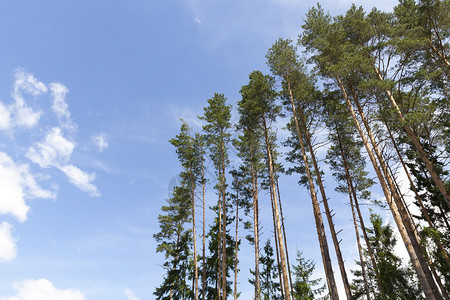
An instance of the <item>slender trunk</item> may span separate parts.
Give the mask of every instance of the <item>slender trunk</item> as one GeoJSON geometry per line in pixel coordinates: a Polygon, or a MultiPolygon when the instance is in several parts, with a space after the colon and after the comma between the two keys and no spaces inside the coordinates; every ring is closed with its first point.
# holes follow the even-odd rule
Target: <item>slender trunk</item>
{"type": "Polygon", "coordinates": [[[279,201],[281,218],[282,224],[282,228],[283,234],[286,250],[286,256],[288,269],[289,281],[291,289],[291,293],[293,296],[293,286],[291,273],[289,257],[289,253],[288,249],[286,233],[285,234],[284,217],[283,212],[281,199],[279,186],[278,179],[275,172],[276,184],[278,197],[279,201]]]}
{"type": "MultiPolygon", "coordinates": [[[[194,276],[193,280],[194,290],[194,294],[195,300],[198,300],[198,272],[197,253],[196,234],[195,211],[195,195],[196,183],[194,177],[192,164],[189,171],[189,175],[191,183],[191,198],[192,202],[191,204],[192,216],[193,244],[194,250],[193,248],[194,264],[194,276]]],[[[190,132],[190,128],[189,130],[189,147],[192,152],[192,144],[190,132]]]]}
{"type": "Polygon", "coordinates": [[[274,174],[272,153],[271,152],[267,126],[265,116],[266,115],[262,114],[262,119],[264,128],[264,132],[266,144],[267,155],[268,159],[269,175],[270,186],[273,194],[275,213],[276,220],[277,238],[279,244],[280,258],[282,272],[283,278],[283,286],[285,298],[287,300],[291,300],[288,278],[286,263],[285,252],[284,246],[283,239],[281,235],[281,226],[280,215],[278,207],[277,195],[276,194],[274,174]]]}
{"type": "MultiPolygon", "coordinates": [[[[414,193],[415,197],[418,202],[424,217],[428,224],[431,229],[437,230],[427,212],[420,196],[410,175],[407,167],[405,163],[395,140],[393,136],[391,131],[387,125],[387,123],[384,119],[385,126],[387,129],[390,138],[399,159],[401,163],[405,173],[407,176],[411,189],[414,193]]],[[[445,249],[439,239],[435,240],[440,250],[444,256],[448,264],[450,265],[450,261],[445,249]]]]}
{"type": "Polygon", "coordinates": [[[297,134],[299,142],[301,147],[302,155],[307,175],[309,185],[310,189],[311,197],[315,219],[317,232],[324,266],[327,282],[328,287],[331,299],[335,300],[339,299],[339,297],[335,280],[330,257],[329,252],[326,236],[320,209],[315,189],[306,154],[305,146],[303,140],[299,125],[293,96],[289,81],[287,80],[293,114],[294,121],[297,134]]]}
{"type": "Polygon", "coordinates": [[[236,179],[236,225],[235,244],[235,254],[234,273],[234,300],[237,300],[237,283],[238,267],[237,269],[238,261],[238,238],[239,218],[239,193],[238,184],[239,184],[236,179]]]}
{"type": "MultiPolygon", "coordinates": [[[[411,224],[407,219],[405,209],[402,204],[386,168],[386,165],[369,126],[355,93],[351,86],[352,93],[354,100],[364,124],[369,137],[383,172],[381,172],[374,157],[374,167],[376,166],[378,170],[377,175],[383,187],[386,197],[403,240],[417,274],[423,290],[427,299],[439,299],[440,295],[434,282],[425,260],[420,250],[420,246],[414,234],[411,224]],[[385,182],[390,188],[388,189],[385,182]]],[[[344,96],[355,123],[357,122],[358,132],[361,129],[355,113],[348,97],[345,93],[344,96]]],[[[344,92],[343,86],[338,77],[336,77],[337,81],[340,83],[341,89],[344,92]]],[[[367,141],[364,136],[364,144],[368,146],[367,141]]],[[[367,152],[373,155],[369,148],[367,152]]]]}
{"type": "Polygon", "coordinates": [[[260,286],[259,263],[259,213],[258,196],[258,192],[257,173],[253,156],[253,151],[251,145],[249,148],[250,153],[251,167],[252,185],[253,207],[254,240],[255,254],[255,300],[260,300],[260,286]]]}
{"type": "Polygon", "coordinates": [[[429,256],[428,250],[424,245],[420,244],[421,239],[420,238],[419,232],[417,227],[413,220],[413,217],[406,203],[406,201],[404,197],[400,192],[400,187],[397,182],[394,176],[393,172],[388,164],[387,165],[387,166],[392,177],[394,183],[397,189],[402,201],[404,205],[412,225],[414,226],[414,232],[417,240],[418,240],[425,257],[430,268],[430,270],[435,281],[438,285],[442,294],[443,294],[444,298],[448,300],[448,296],[442,283],[440,278],[437,274],[434,267],[432,262],[429,256]]]}
{"type": "Polygon", "coordinates": [[[225,175],[225,146],[222,137],[221,148],[221,160],[222,174],[221,182],[222,180],[221,187],[222,198],[223,204],[222,203],[223,216],[222,221],[223,225],[222,238],[222,281],[223,299],[227,299],[227,266],[226,243],[226,236],[227,232],[226,227],[226,222],[227,217],[226,212],[226,197],[225,186],[226,182],[225,175]]]}
{"type": "MultiPolygon", "coordinates": [[[[384,295],[384,291],[381,279],[379,274],[377,265],[373,251],[369,241],[364,223],[363,217],[359,207],[358,199],[356,194],[356,190],[353,185],[352,178],[346,156],[344,152],[340,132],[336,125],[336,131],[338,139],[338,144],[342,159],[346,176],[347,182],[349,188],[349,192],[350,200],[354,199],[354,205],[356,209],[360,223],[361,228],[363,232],[363,235],[371,261],[375,274],[379,289],[382,295],[384,295]]],[[[368,281],[365,279],[365,283],[368,281]]],[[[359,233],[358,236],[359,240],[359,233]]]]}
{"type": "MultiPolygon", "coordinates": [[[[421,159],[424,163],[432,178],[434,182],[443,196],[445,202],[448,208],[450,208],[450,195],[448,195],[444,184],[442,180],[436,172],[432,163],[429,159],[420,142],[418,138],[411,128],[407,123],[403,116],[401,111],[397,104],[393,95],[389,90],[384,90],[390,102],[396,111],[397,115],[401,122],[405,131],[411,140],[414,146],[418,152],[421,159]]],[[[377,67],[373,65],[374,70],[379,80],[383,82],[384,80],[381,74],[377,67]]]]}
{"type": "Polygon", "coordinates": [[[272,209],[274,233],[274,239],[276,254],[279,280],[282,299],[285,299],[284,294],[283,284],[282,271],[281,271],[279,247],[277,240],[277,232],[275,212],[274,202],[273,197],[272,190],[270,190],[271,203],[272,209]]]}
{"type": "Polygon", "coordinates": [[[222,300],[222,285],[221,287],[222,282],[221,277],[222,279],[222,202],[221,198],[222,196],[220,192],[219,193],[219,201],[218,199],[219,208],[218,206],[219,213],[218,228],[219,226],[218,239],[218,246],[217,244],[218,250],[218,260],[217,258],[218,267],[217,271],[218,273],[217,280],[217,284],[218,300],[222,300]]]}
{"type": "Polygon", "coordinates": [[[387,186],[384,178],[379,167],[375,157],[365,135],[357,118],[356,114],[350,101],[344,86],[341,81],[339,75],[334,77],[342,92],[345,101],[350,112],[352,116],[353,121],[362,140],[373,166],[378,178],[387,202],[390,208],[397,226],[398,227],[405,244],[407,247],[408,253],[410,253],[410,246],[409,239],[404,233],[403,224],[399,216],[397,209],[395,205],[392,201],[392,197],[390,192],[387,186]]]}
{"type": "Polygon", "coordinates": [[[203,148],[200,150],[202,151],[201,156],[201,165],[202,187],[202,204],[203,214],[202,235],[202,300],[205,300],[206,292],[206,228],[205,230],[206,219],[205,214],[206,216],[205,195],[205,187],[206,183],[205,179],[204,162],[203,157],[204,153],[203,152],[203,148]]]}
{"type": "Polygon", "coordinates": [[[367,300],[370,300],[370,293],[366,271],[364,258],[363,255],[359,232],[357,222],[354,205],[352,196],[350,186],[348,186],[349,192],[349,197],[352,211],[352,215],[354,224],[355,231],[357,243],[361,266],[364,284],[366,295],[367,300]]]}
{"type": "Polygon", "coordinates": [[[341,275],[343,282],[346,295],[348,300],[352,299],[351,289],[346,272],[344,262],[340,248],[339,242],[332,217],[325,191],[323,183],[321,177],[320,171],[312,145],[310,135],[305,121],[305,117],[302,109],[299,107],[298,111],[300,115],[301,123],[305,133],[306,140],[312,160],[318,185],[321,193],[322,199],[324,206],[332,238],[341,275]]]}

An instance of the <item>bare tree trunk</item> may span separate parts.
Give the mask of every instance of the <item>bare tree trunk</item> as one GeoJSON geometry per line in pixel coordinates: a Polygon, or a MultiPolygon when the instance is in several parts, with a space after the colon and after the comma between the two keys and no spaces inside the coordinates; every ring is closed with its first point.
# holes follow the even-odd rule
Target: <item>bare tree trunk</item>
{"type": "Polygon", "coordinates": [[[236,181],[236,188],[237,186],[236,195],[236,225],[235,244],[235,255],[234,274],[234,300],[237,300],[237,283],[238,267],[237,269],[238,261],[238,238],[239,218],[239,193],[237,179],[236,181]]]}
{"type": "MultiPolygon", "coordinates": [[[[447,193],[444,183],[435,170],[433,165],[429,159],[422,146],[419,140],[404,118],[401,111],[396,102],[392,94],[389,90],[385,90],[387,97],[394,108],[396,112],[398,117],[403,125],[405,131],[411,140],[414,146],[418,152],[420,157],[424,163],[432,178],[442,195],[447,206],[450,208],[450,197],[447,193]]],[[[380,81],[385,81],[381,74],[377,67],[373,65],[374,70],[377,76],[380,81]]]]}
{"type": "Polygon", "coordinates": [[[420,238],[419,232],[417,226],[414,222],[413,217],[407,205],[406,201],[404,197],[401,193],[400,186],[399,186],[392,170],[389,165],[388,163],[387,166],[392,177],[392,179],[394,183],[401,198],[402,202],[405,207],[408,216],[414,228],[414,232],[417,240],[419,241],[419,243],[428,263],[430,270],[435,281],[438,285],[442,294],[443,295],[445,299],[449,300],[449,298],[443,285],[440,278],[437,274],[431,260],[429,256],[428,249],[420,244],[421,239],[420,238]]]}
{"type": "MultiPolygon", "coordinates": [[[[361,227],[367,248],[376,277],[376,278],[381,294],[384,295],[384,291],[374,254],[368,238],[362,214],[360,210],[355,188],[354,188],[346,156],[343,150],[342,139],[339,131],[336,126],[336,131],[338,139],[338,144],[342,159],[343,159],[343,163],[347,180],[347,183],[349,188],[349,192],[350,202],[353,198],[354,202],[354,205],[356,208],[361,227]]],[[[359,235],[357,232],[358,239],[359,241],[359,235]]],[[[365,279],[365,283],[368,281],[365,279]]],[[[364,270],[363,273],[364,276],[364,270]]]]}
{"type": "Polygon", "coordinates": [[[283,239],[281,235],[281,226],[280,215],[278,207],[277,195],[276,194],[274,174],[272,153],[271,152],[270,143],[268,135],[268,131],[265,116],[266,115],[262,114],[262,119],[264,128],[264,132],[266,144],[267,155],[268,159],[269,175],[269,179],[271,188],[273,195],[275,212],[277,232],[277,238],[279,246],[281,267],[283,276],[283,285],[285,297],[286,300],[291,300],[290,291],[286,264],[285,251],[284,246],[283,239]]]}
{"type": "Polygon", "coordinates": [[[345,268],[344,262],[340,248],[339,242],[332,217],[325,191],[323,183],[321,177],[320,171],[312,145],[310,135],[304,118],[305,118],[303,111],[300,107],[298,111],[300,115],[301,123],[305,133],[306,141],[308,145],[314,168],[318,185],[321,193],[322,199],[324,206],[332,238],[341,275],[343,282],[346,295],[348,300],[352,300],[351,288],[349,283],[345,268]]]}
{"type": "MultiPolygon", "coordinates": [[[[192,165],[191,166],[189,172],[191,184],[191,195],[192,201],[191,205],[192,215],[193,244],[194,250],[193,248],[194,271],[194,276],[193,280],[194,288],[194,294],[195,300],[198,300],[198,274],[197,251],[196,234],[195,211],[195,195],[196,183],[194,177],[192,165]]],[[[192,151],[192,143],[191,139],[190,128],[189,130],[189,147],[192,151]]]]}
{"type": "Polygon", "coordinates": [[[289,257],[289,253],[288,249],[286,233],[285,234],[284,217],[283,212],[281,199],[279,186],[278,179],[275,172],[276,184],[278,197],[279,201],[281,218],[282,224],[283,235],[286,249],[286,256],[288,269],[290,288],[291,286],[291,293],[293,296],[293,286],[291,273],[289,257]]]}
{"type": "MultiPolygon", "coordinates": [[[[277,240],[277,232],[275,212],[274,203],[272,192],[272,190],[270,190],[271,203],[272,209],[273,220],[274,234],[274,241],[276,249],[277,265],[279,279],[280,287],[284,287],[283,286],[283,281],[282,274],[280,266],[280,257],[279,248],[277,240]]],[[[280,288],[281,292],[282,299],[286,299],[284,297],[284,289],[282,288],[280,288]]]]}
{"type": "Polygon", "coordinates": [[[222,221],[223,225],[222,226],[222,273],[222,293],[223,299],[227,299],[227,264],[226,243],[226,236],[227,232],[226,227],[227,227],[226,222],[227,217],[226,210],[226,193],[225,188],[226,190],[225,166],[225,146],[223,140],[223,134],[222,132],[221,153],[221,184],[222,204],[222,213],[223,211],[222,221]]]}
{"type": "Polygon", "coordinates": [[[304,144],[297,117],[296,109],[292,92],[289,81],[287,80],[288,87],[296,130],[299,142],[301,147],[303,159],[307,175],[311,196],[316,225],[320,247],[329,291],[331,299],[335,300],[339,299],[339,297],[335,280],[330,257],[329,254],[329,250],[320,209],[315,189],[306,154],[305,146],[304,144]]]}
{"type": "Polygon", "coordinates": [[[218,225],[219,229],[218,236],[218,246],[217,244],[218,250],[218,271],[217,269],[218,274],[217,278],[218,300],[222,300],[222,279],[221,281],[222,275],[222,262],[223,264],[222,255],[222,199],[221,201],[222,195],[220,191],[219,194],[219,202],[218,200],[219,206],[218,208],[219,212],[219,216],[218,225]]]}
{"type": "MultiPolygon", "coordinates": [[[[409,171],[405,163],[395,140],[388,126],[386,121],[384,119],[385,126],[387,129],[390,138],[395,150],[404,170],[405,174],[406,174],[411,188],[415,195],[415,197],[418,202],[424,217],[428,224],[430,228],[436,230],[436,229],[432,221],[427,212],[420,196],[411,177],[409,173],[409,171]]],[[[450,265],[450,261],[445,249],[439,239],[436,242],[440,250],[443,254],[448,264],[450,265]]]]}
{"type": "MultiPolygon", "coordinates": [[[[389,190],[386,184],[385,179],[372,152],[360,125],[344,87],[339,77],[335,76],[336,81],[340,87],[348,107],[352,115],[353,120],[363,141],[376,172],[390,208],[398,228],[415,269],[427,299],[440,299],[439,293],[424,259],[419,246],[413,232],[410,224],[405,217],[405,210],[392,183],[391,178],[387,172],[385,164],[374,138],[370,128],[367,123],[363,113],[361,116],[365,124],[366,128],[368,134],[383,171],[384,175],[389,186],[389,190]],[[424,274],[428,271],[430,276],[424,274]]],[[[357,96],[353,93],[355,103],[358,107],[357,96]]]]}
{"type": "Polygon", "coordinates": [[[253,203],[253,219],[254,229],[255,263],[255,300],[260,300],[260,294],[261,290],[260,286],[259,257],[259,215],[258,194],[257,173],[253,159],[253,154],[252,147],[249,147],[251,162],[252,189],[253,203]]]}
{"type": "Polygon", "coordinates": [[[202,187],[202,206],[203,214],[202,235],[202,300],[205,300],[206,292],[206,234],[205,229],[206,219],[205,214],[206,216],[205,195],[205,186],[206,184],[205,179],[205,175],[203,157],[204,153],[203,152],[203,148],[200,150],[202,151],[201,156],[201,165],[202,187]]]}

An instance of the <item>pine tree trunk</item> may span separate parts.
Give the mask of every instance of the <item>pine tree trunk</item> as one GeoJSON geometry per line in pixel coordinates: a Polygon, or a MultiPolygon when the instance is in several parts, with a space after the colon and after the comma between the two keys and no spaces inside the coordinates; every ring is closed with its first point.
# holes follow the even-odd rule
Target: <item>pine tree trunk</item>
{"type": "MultiPolygon", "coordinates": [[[[349,190],[350,201],[354,200],[354,205],[356,209],[360,223],[361,228],[363,232],[363,235],[371,261],[375,274],[379,289],[380,289],[380,293],[384,296],[384,291],[381,279],[379,274],[377,265],[373,251],[368,238],[362,214],[360,210],[355,188],[354,188],[346,156],[344,152],[340,132],[336,125],[335,127],[338,139],[338,144],[341,155],[343,162],[346,177],[349,190]]],[[[368,284],[367,278],[365,278],[365,284],[368,284]]],[[[359,235],[357,231],[358,239],[359,241],[359,235]]],[[[365,271],[363,269],[363,278],[365,271]]],[[[359,245],[361,244],[358,240],[359,245]]]]}
{"type": "Polygon", "coordinates": [[[324,206],[332,238],[341,275],[343,282],[346,295],[348,300],[352,300],[352,296],[350,286],[346,272],[344,262],[340,248],[339,241],[336,233],[334,224],[329,207],[323,183],[321,177],[320,171],[311,142],[310,135],[305,122],[303,110],[299,107],[298,111],[300,115],[301,123],[305,133],[306,140],[312,160],[319,189],[321,193],[322,199],[324,206]]]}
{"type": "Polygon", "coordinates": [[[424,291],[426,297],[432,299],[441,299],[441,296],[434,280],[422,251],[420,244],[415,233],[414,227],[404,206],[398,193],[392,178],[389,173],[387,166],[384,160],[373,135],[354,89],[350,86],[353,98],[365,127],[379,162],[385,178],[398,211],[402,224],[401,228],[404,230],[405,237],[409,237],[409,242],[406,242],[407,246],[411,248],[410,253],[411,260],[418,274],[418,277],[424,291]]]}
{"type": "Polygon", "coordinates": [[[349,197],[352,211],[352,215],[354,224],[355,231],[357,242],[358,250],[363,278],[366,295],[367,300],[370,300],[370,293],[366,271],[364,258],[363,255],[359,232],[357,222],[355,211],[352,194],[351,193],[350,187],[348,187],[349,189],[349,197]]]}
{"type": "Polygon", "coordinates": [[[217,273],[218,271],[217,282],[218,300],[222,300],[222,279],[221,281],[222,275],[222,224],[222,201],[221,199],[222,195],[220,191],[219,193],[219,201],[218,199],[219,208],[218,206],[219,213],[218,228],[219,226],[218,239],[218,246],[217,244],[218,250],[218,258],[217,260],[218,266],[217,273]]]}
{"type": "MultiPolygon", "coordinates": [[[[194,272],[194,276],[193,280],[194,288],[194,294],[195,300],[198,300],[198,274],[197,251],[196,234],[195,211],[195,195],[196,183],[193,175],[193,171],[192,164],[189,171],[189,172],[191,184],[191,200],[192,200],[191,204],[192,216],[193,244],[194,250],[193,248],[194,272]]],[[[189,130],[189,147],[192,152],[192,144],[190,132],[190,128],[189,130]]]]}
{"type": "Polygon", "coordinates": [[[280,207],[280,211],[282,224],[282,228],[285,245],[286,251],[286,257],[288,269],[289,279],[289,281],[291,289],[291,293],[293,296],[293,286],[291,272],[290,268],[289,253],[288,249],[286,233],[285,234],[284,217],[283,212],[281,199],[279,186],[278,179],[276,172],[275,173],[276,183],[278,198],[280,207]]]}
{"type": "Polygon", "coordinates": [[[236,192],[236,225],[235,244],[235,255],[234,274],[234,300],[237,300],[237,283],[238,267],[237,269],[238,261],[238,238],[239,218],[239,195],[238,184],[240,184],[236,182],[237,191],[236,192]]]}
{"type": "Polygon", "coordinates": [[[339,299],[339,297],[333,271],[326,237],[323,222],[319,205],[311,173],[310,171],[305,148],[297,117],[296,109],[295,107],[294,100],[289,81],[287,80],[291,103],[296,130],[299,142],[301,147],[302,155],[307,175],[311,196],[318,237],[325,271],[327,282],[328,287],[331,299],[335,300],[339,299]]]}
{"type": "Polygon", "coordinates": [[[226,193],[225,188],[226,190],[225,167],[225,146],[223,142],[223,135],[222,133],[221,152],[222,175],[221,182],[222,180],[221,187],[222,199],[223,203],[222,206],[223,214],[222,223],[223,221],[222,242],[222,281],[223,299],[227,299],[227,265],[226,242],[226,236],[227,232],[226,227],[227,218],[226,211],[226,193]]]}
{"type": "Polygon", "coordinates": [[[260,285],[259,259],[259,212],[258,197],[258,193],[257,174],[255,164],[253,158],[253,151],[251,145],[249,148],[250,153],[251,167],[252,185],[253,207],[254,240],[255,254],[255,300],[260,300],[260,294],[261,290],[260,285]]]}
{"type": "Polygon", "coordinates": [[[270,193],[271,201],[272,213],[274,235],[274,240],[277,260],[278,272],[281,293],[282,299],[285,299],[284,294],[282,272],[280,266],[281,266],[280,261],[280,256],[279,247],[277,239],[277,235],[276,218],[275,213],[274,202],[272,192],[272,190],[270,190],[269,195],[270,193]]]}
{"type": "Polygon", "coordinates": [[[205,187],[206,183],[205,181],[204,162],[203,158],[204,152],[203,154],[203,149],[202,147],[201,160],[201,165],[202,187],[202,204],[203,214],[202,235],[202,300],[205,300],[206,292],[206,228],[206,215],[205,194],[205,187]]]}
{"type": "MultiPolygon", "coordinates": [[[[427,299],[439,299],[439,293],[431,276],[427,276],[425,275],[426,269],[430,275],[431,275],[424,260],[418,244],[413,232],[410,224],[405,217],[405,211],[394,188],[390,177],[386,170],[386,166],[374,138],[370,128],[366,122],[364,122],[373,147],[383,171],[382,173],[375,158],[372,153],[368,142],[360,125],[344,87],[339,77],[335,75],[335,78],[343,94],[344,98],[351,113],[354,122],[362,139],[378,177],[387,201],[405,245],[417,274],[423,290],[427,299]],[[387,187],[383,173],[390,188],[387,187]],[[424,264],[426,268],[424,269],[424,264]]],[[[355,103],[358,107],[357,96],[353,93],[355,103]]],[[[365,121],[365,116],[362,114],[363,121],[365,121]]]]}
{"type": "MultiPolygon", "coordinates": [[[[411,177],[408,169],[404,161],[399,149],[390,129],[389,128],[386,121],[384,119],[384,123],[388,133],[397,155],[401,163],[405,173],[406,174],[411,188],[415,195],[415,197],[418,202],[424,217],[427,222],[429,227],[435,230],[436,229],[426,210],[421,198],[419,194],[411,177]]],[[[436,242],[440,250],[443,254],[448,264],[450,265],[450,261],[445,249],[439,239],[437,239],[436,242]]]]}
{"type": "MultiPolygon", "coordinates": [[[[450,208],[450,197],[447,193],[445,186],[443,182],[435,170],[433,165],[429,159],[422,146],[418,138],[410,127],[407,123],[403,116],[401,111],[396,102],[392,94],[389,90],[384,90],[390,102],[396,111],[397,115],[401,122],[405,131],[411,140],[414,146],[418,152],[421,159],[424,163],[432,178],[441,193],[448,208],[450,208]]],[[[381,74],[377,67],[374,64],[373,67],[378,79],[384,83],[384,79],[381,74]]]]}
{"type": "Polygon", "coordinates": [[[276,194],[274,174],[272,152],[271,154],[270,144],[266,122],[265,116],[266,115],[262,114],[262,119],[264,128],[264,132],[266,144],[267,155],[268,159],[269,175],[269,179],[271,188],[273,195],[275,212],[277,232],[277,238],[279,246],[281,267],[283,276],[283,286],[285,298],[287,300],[291,300],[290,293],[290,289],[288,279],[287,269],[283,239],[281,235],[281,226],[280,215],[278,207],[277,195],[276,194]]]}

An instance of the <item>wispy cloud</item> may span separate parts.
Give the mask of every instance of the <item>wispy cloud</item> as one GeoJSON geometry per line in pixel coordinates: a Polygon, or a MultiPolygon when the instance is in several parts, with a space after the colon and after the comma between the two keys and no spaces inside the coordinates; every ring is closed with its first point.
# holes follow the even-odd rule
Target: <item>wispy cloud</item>
{"type": "Polygon", "coordinates": [[[124,291],[124,295],[126,296],[128,300],[140,300],[134,293],[133,291],[127,288],[124,291]]]}
{"type": "Polygon", "coordinates": [[[66,164],[67,164],[73,151],[75,147],[74,142],[70,141],[64,137],[61,128],[57,127],[53,127],[47,134],[44,141],[37,143],[28,150],[27,157],[33,162],[37,164],[42,168],[55,167],[61,167],[66,164]]]}
{"type": "Polygon", "coordinates": [[[12,297],[3,298],[1,299],[8,300],[72,300],[84,300],[86,299],[84,295],[81,291],[74,289],[59,289],[53,286],[52,282],[46,279],[39,279],[37,280],[31,279],[29,280],[23,280],[23,281],[14,283],[14,288],[17,292],[17,295],[12,297]]]}
{"type": "Polygon", "coordinates": [[[14,100],[14,102],[8,105],[6,105],[0,102],[0,130],[9,130],[18,127],[31,128],[37,125],[42,114],[42,111],[36,110],[29,106],[25,100],[25,95],[29,95],[36,97],[47,92],[47,86],[38,80],[31,74],[27,73],[20,69],[17,69],[14,74],[14,78],[13,91],[11,95],[14,100]]]}
{"type": "Polygon", "coordinates": [[[76,128],[76,124],[72,121],[70,112],[68,108],[68,105],[65,100],[66,96],[69,91],[66,86],[60,83],[50,83],[49,85],[53,99],[52,109],[58,119],[61,126],[67,129],[72,130],[76,128]]]}
{"type": "Polygon", "coordinates": [[[194,17],[194,22],[198,24],[200,27],[202,24],[202,23],[200,19],[196,17],[195,19],[194,17]]]}
{"type": "Polygon", "coordinates": [[[16,242],[12,235],[11,230],[12,226],[8,223],[3,221],[0,225],[0,261],[7,261],[15,259],[17,255],[17,247],[16,242]]]}
{"type": "Polygon", "coordinates": [[[92,139],[95,144],[97,148],[98,152],[102,152],[106,149],[108,148],[107,136],[105,133],[101,133],[103,134],[96,135],[92,137],[92,139]]]}
{"type": "Polygon", "coordinates": [[[91,183],[95,180],[95,173],[90,174],[83,171],[77,167],[72,165],[66,165],[60,168],[69,179],[70,182],[85,192],[86,192],[92,197],[99,197],[100,194],[96,186],[91,183]]]}
{"type": "Polygon", "coordinates": [[[53,127],[47,134],[44,141],[36,143],[35,145],[29,148],[27,156],[31,161],[37,164],[42,168],[54,167],[62,171],[68,178],[70,182],[82,190],[86,192],[91,196],[96,197],[101,195],[93,184],[95,177],[95,173],[89,174],[69,163],[71,158],[72,153],[75,147],[75,143],[67,139],[63,136],[62,131],[59,127],[53,127]]]}
{"type": "Polygon", "coordinates": [[[16,164],[6,153],[0,152],[0,214],[10,214],[16,217],[19,221],[24,222],[27,218],[27,214],[30,208],[25,202],[25,198],[42,198],[53,199],[56,197],[56,193],[42,188],[36,182],[35,177],[30,173],[28,164],[16,164]]]}

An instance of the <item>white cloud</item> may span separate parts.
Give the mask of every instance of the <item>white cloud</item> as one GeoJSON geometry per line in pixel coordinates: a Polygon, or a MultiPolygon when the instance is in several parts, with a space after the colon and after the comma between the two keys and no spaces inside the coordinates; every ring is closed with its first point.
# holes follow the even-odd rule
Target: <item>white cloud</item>
{"type": "Polygon", "coordinates": [[[7,300],[86,300],[85,296],[79,290],[73,289],[56,289],[53,285],[49,280],[45,279],[40,279],[36,280],[25,280],[14,284],[14,289],[19,293],[15,296],[3,299],[7,300]]]}
{"type": "Polygon", "coordinates": [[[62,127],[72,130],[76,128],[76,124],[72,121],[70,111],[69,111],[67,102],[65,100],[66,95],[69,91],[67,87],[60,83],[50,83],[49,85],[53,99],[52,110],[56,115],[62,127]]]}
{"type": "Polygon", "coordinates": [[[70,182],[93,197],[97,197],[101,195],[100,194],[96,187],[92,183],[95,179],[95,173],[89,174],[81,170],[77,167],[72,165],[65,165],[59,169],[64,172],[67,177],[68,177],[70,182]]]}
{"type": "Polygon", "coordinates": [[[127,289],[124,290],[124,294],[127,298],[129,300],[139,300],[139,298],[135,295],[133,291],[127,288],[127,289]]]}
{"type": "Polygon", "coordinates": [[[39,121],[42,112],[38,111],[34,111],[34,109],[28,106],[23,96],[23,93],[36,97],[43,93],[47,92],[47,87],[43,83],[38,80],[31,74],[19,69],[15,72],[14,76],[15,76],[14,88],[12,96],[16,102],[8,107],[10,113],[14,115],[14,122],[13,126],[31,128],[35,126],[39,121]]]}
{"type": "Polygon", "coordinates": [[[44,141],[36,144],[35,146],[30,148],[26,156],[32,161],[37,164],[42,168],[47,168],[52,166],[58,168],[68,163],[75,146],[75,144],[64,137],[59,127],[53,127],[50,131],[46,136],[44,141]]]}
{"type": "Polygon", "coordinates": [[[15,77],[13,97],[19,96],[24,92],[28,94],[33,96],[37,96],[43,93],[47,92],[47,87],[41,82],[35,78],[32,74],[24,72],[22,69],[16,69],[14,76],[15,77]]]}
{"type": "Polygon", "coordinates": [[[202,24],[202,23],[200,19],[198,18],[194,18],[194,22],[196,22],[200,27],[202,24]]]}
{"type": "Polygon", "coordinates": [[[95,173],[89,174],[73,165],[69,164],[71,156],[75,146],[74,142],[70,141],[64,137],[60,128],[58,127],[53,127],[47,134],[43,142],[38,143],[28,150],[27,157],[33,162],[37,164],[42,168],[54,167],[62,171],[68,177],[70,182],[84,191],[95,197],[100,195],[96,187],[91,183],[95,178],[95,173]]]}
{"type": "Polygon", "coordinates": [[[38,80],[31,74],[27,73],[19,69],[14,72],[14,78],[13,91],[11,95],[14,100],[10,105],[6,105],[0,101],[0,130],[9,130],[15,127],[19,127],[32,128],[37,125],[42,114],[42,111],[36,111],[25,102],[24,94],[30,95],[35,97],[47,92],[47,86],[38,80]]]}
{"type": "Polygon", "coordinates": [[[3,105],[4,104],[0,102],[0,130],[5,130],[10,128],[11,126],[12,119],[11,118],[11,112],[9,108],[3,105]]]}
{"type": "Polygon", "coordinates": [[[96,145],[98,149],[98,152],[101,152],[108,148],[108,143],[106,139],[107,138],[106,134],[103,133],[97,136],[93,136],[92,139],[93,141],[96,145]]]}
{"type": "Polygon", "coordinates": [[[7,261],[15,259],[17,255],[17,247],[15,241],[16,240],[12,237],[11,230],[12,226],[8,223],[3,221],[0,225],[0,261],[7,261]]]}
{"type": "Polygon", "coordinates": [[[24,222],[27,218],[27,214],[29,210],[29,206],[26,205],[25,198],[55,198],[55,194],[38,186],[34,177],[29,170],[29,166],[25,164],[17,165],[6,153],[0,152],[0,214],[10,214],[16,217],[19,221],[24,222]]]}

